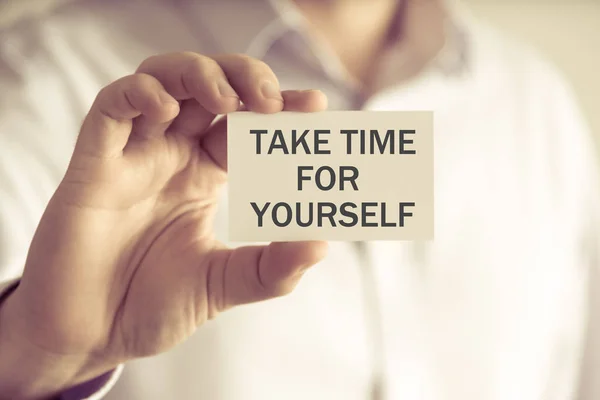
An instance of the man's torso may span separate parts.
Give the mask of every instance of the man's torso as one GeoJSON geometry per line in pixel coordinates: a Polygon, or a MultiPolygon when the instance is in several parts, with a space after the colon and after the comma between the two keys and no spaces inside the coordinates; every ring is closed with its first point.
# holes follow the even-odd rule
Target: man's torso
{"type": "MultiPolygon", "coordinates": [[[[486,37],[474,40],[470,70],[453,77],[429,70],[413,82],[392,86],[363,101],[351,88],[327,77],[302,51],[302,39],[291,33],[264,52],[264,59],[274,70],[284,88],[320,88],[328,95],[332,109],[435,110],[435,241],[426,243],[372,242],[361,248],[351,243],[332,243],[329,258],[308,274],[294,294],[285,298],[235,309],[202,327],[191,339],[167,354],[130,363],[107,399],[335,399],[367,399],[375,372],[383,366],[383,387],[389,399],[566,399],[575,387],[585,318],[587,264],[581,249],[583,223],[576,193],[566,193],[570,179],[563,167],[569,160],[558,145],[563,117],[550,122],[553,104],[537,99],[553,78],[532,60],[507,61],[512,51],[486,37]],[[481,46],[498,45],[498,50],[481,55],[481,46]]],[[[2,248],[4,261],[26,250],[29,238],[70,157],[78,125],[99,89],[110,81],[131,73],[145,57],[158,53],[183,50],[205,53],[245,51],[239,48],[219,49],[219,20],[192,5],[171,8],[160,2],[93,1],[75,5],[31,28],[23,25],[8,34],[0,49],[9,66],[21,72],[23,82],[14,81],[3,102],[8,118],[3,126],[20,130],[22,119],[35,129],[2,133],[4,180],[7,186],[3,218],[11,224],[2,248]]],[[[226,240],[226,214],[220,211],[216,226],[217,235],[226,240]]],[[[253,13],[249,7],[235,23],[252,23],[253,13]]],[[[401,185],[390,172],[381,183],[401,185]]]]}

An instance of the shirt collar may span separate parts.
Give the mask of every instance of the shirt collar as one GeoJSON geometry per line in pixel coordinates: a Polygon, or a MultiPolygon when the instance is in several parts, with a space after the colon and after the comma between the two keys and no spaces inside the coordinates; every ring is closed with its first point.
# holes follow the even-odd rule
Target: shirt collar
{"type": "MultiPolygon", "coordinates": [[[[228,0],[226,1],[193,1],[194,6],[198,9],[202,25],[212,36],[219,51],[231,53],[243,53],[261,60],[273,44],[287,33],[294,31],[301,32],[304,22],[302,17],[291,0],[228,0]]],[[[445,44],[443,48],[431,61],[430,66],[439,70],[445,74],[457,74],[468,68],[469,40],[468,19],[462,18],[465,11],[457,0],[443,0],[448,12],[448,17],[444,27],[445,31],[445,44]]]]}
{"type": "Polygon", "coordinates": [[[292,28],[287,22],[280,9],[274,6],[274,2],[266,0],[228,0],[226,1],[193,1],[190,5],[199,16],[200,23],[205,31],[212,36],[219,51],[230,53],[242,53],[261,59],[270,46],[286,32],[292,28]]]}

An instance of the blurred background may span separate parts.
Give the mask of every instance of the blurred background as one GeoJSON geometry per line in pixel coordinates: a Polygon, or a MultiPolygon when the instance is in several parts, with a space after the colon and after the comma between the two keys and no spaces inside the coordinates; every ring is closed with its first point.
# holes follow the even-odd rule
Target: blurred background
{"type": "MultiPolygon", "coordinates": [[[[458,0],[464,3],[479,17],[514,37],[529,43],[558,66],[563,72],[574,88],[594,134],[599,151],[600,149],[600,0],[458,0]]],[[[0,0],[0,27],[19,16],[26,10],[36,9],[40,12],[61,3],[66,3],[75,0],[0,0]]]]}
{"type": "Polygon", "coordinates": [[[529,43],[558,66],[575,89],[581,105],[595,136],[597,147],[600,151],[600,0],[463,0],[476,15],[512,36],[529,43]]]}

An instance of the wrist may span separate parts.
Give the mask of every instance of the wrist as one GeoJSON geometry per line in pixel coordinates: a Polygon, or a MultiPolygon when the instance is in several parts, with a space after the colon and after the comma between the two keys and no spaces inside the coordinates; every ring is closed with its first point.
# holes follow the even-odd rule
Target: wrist
{"type": "Polygon", "coordinates": [[[55,354],[34,344],[27,339],[32,336],[23,331],[23,326],[28,325],[23,322],[24,315],[19,312],[17,288],[0,300],[0,400],[9,399],[37,400],[54,398],[59,394],[66,390],[102,375],[114,369],[117,365],[104,365],[91,357],[83,354],[55,354]]]}

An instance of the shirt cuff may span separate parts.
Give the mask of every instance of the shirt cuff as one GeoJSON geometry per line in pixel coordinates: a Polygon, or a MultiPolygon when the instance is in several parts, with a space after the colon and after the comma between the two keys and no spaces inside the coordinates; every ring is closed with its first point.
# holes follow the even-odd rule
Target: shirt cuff
{"type": "MultiPolygon", "coordinates": [[[[120,365],[113,370],[91,380],[83,383],[67,390],[58,396],[58,400],[100,400],[109,392],[116,383],[123,370],[123,365],[120,365]]],[[[20,279],[19,278],[0,283],[0,302],[18,286],[20,279]]]]}
{"type": "Polygon", "coordinates": [[[123,370],[123,365],[119,365],[116,369],[91,380],[63,392],[58,398],[58,400],[100,400],[109,392],[116,383],[123,370]]]}

